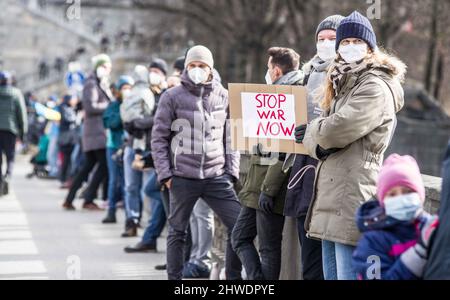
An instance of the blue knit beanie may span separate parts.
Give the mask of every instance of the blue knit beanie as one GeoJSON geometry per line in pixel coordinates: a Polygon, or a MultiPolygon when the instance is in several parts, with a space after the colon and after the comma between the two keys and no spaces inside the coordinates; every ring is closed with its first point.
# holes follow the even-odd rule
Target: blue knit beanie
{"type": "Polygon", "coordinates": [[[115,85],[115,86],[117,90],[121,90],[124,85],[128,85],[133,86],[135,83],[134,79],[130,76],[124,75],[122,76],[120,76],[118,80],[115,85]]]}
{"type": "Polygon", "coordinates": [[[357,38],[362,40],[366,42],[372,50],[377,49],[377,41],[375,33],[371,24],[369,20],[364,16],[355,10],[351,15],[345,18],[340,24],[337,30],[336,45],[336,52],[339,48],[340,44],[342,40],[349,38],[357,38]]]}

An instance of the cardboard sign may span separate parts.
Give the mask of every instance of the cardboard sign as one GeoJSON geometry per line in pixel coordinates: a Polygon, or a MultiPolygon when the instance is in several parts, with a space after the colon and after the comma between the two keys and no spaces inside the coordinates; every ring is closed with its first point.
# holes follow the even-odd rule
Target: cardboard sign
{"type": "Polygon", "coordinates": [[[298,125],[307,124],[307,111],[306,88],[301,86],[284,86],[249,84],[229,84],[230,108],[232,135],[232,150],[253,152],[256,145],[260,144],[265,152],[278,152],[302,154],[307,154],[306,150],[304,146],[295,142],[295,129],[298,125]]]}

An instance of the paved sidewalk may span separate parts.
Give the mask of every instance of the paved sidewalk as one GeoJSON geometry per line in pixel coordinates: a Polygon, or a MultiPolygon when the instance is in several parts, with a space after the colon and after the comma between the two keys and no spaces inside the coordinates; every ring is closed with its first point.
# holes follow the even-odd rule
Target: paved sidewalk
{"type": "MultiPolygon", "coordinates": [[[[0,198],[0,279],[75,279],[79,278],[92,280],[121,279],[140,279],[151,280],[166,279],[166,272],[154,271],[154,266],[165,262],[165,237],[159,241],[160,254],[127,254],[122,251],[125,246],[138,242],[139,238],[129,239],[120,238],[124,222],[123,211],[119,211],[119,223],[115,225],[104,225],[100,223],[104,216],[104,212],[87,212],[80,209],[75,212],[65,212],[60,208],[66,192],[59,189],[59,182],[36,179],[26,179],[25,175],[31,168],[26,157],[19,156],[15,168],[11,194],[5,197],[0,198]]],[[[82,201],[77,199],[75,205],[79,207],[82,201]]]]}

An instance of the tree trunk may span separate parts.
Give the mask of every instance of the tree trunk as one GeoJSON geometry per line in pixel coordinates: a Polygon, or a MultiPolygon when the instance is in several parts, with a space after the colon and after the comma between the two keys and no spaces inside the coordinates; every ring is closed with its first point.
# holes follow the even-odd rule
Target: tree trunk
{"type": "Polygon", "coordinates": [[[438,0],[433,0],[433,9],[431,17],[430,39],[428,51],[428,56],[426,64],[425,83],[425,88],[427,91],[432,93],[433,81],[433,72],[435,64],[436,52],[437,48],[438,30],[438,0]]]}
{"type": "Polygon", "coordinates": [[[444,80],[445,59],[445,56],[443,51],[442,48],[439,52],[436,70],[436,77],[434,89],[434,97],[441,103],[443,103],[440,98],[440,94],[443,80],[444,80]]]}

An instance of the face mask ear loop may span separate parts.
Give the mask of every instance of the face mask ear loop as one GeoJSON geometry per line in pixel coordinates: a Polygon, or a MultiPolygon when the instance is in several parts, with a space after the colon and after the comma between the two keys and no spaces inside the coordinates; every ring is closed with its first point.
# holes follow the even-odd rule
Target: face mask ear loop
{"type": "Polygon", "coordinates": [[[297,172],[290,181],[287,188],[290,190],[294,189],[299,183],[305,175],[307,171],[312,170],[316,171],[316,167],[312,165],[307,165],[297,172]]]}

